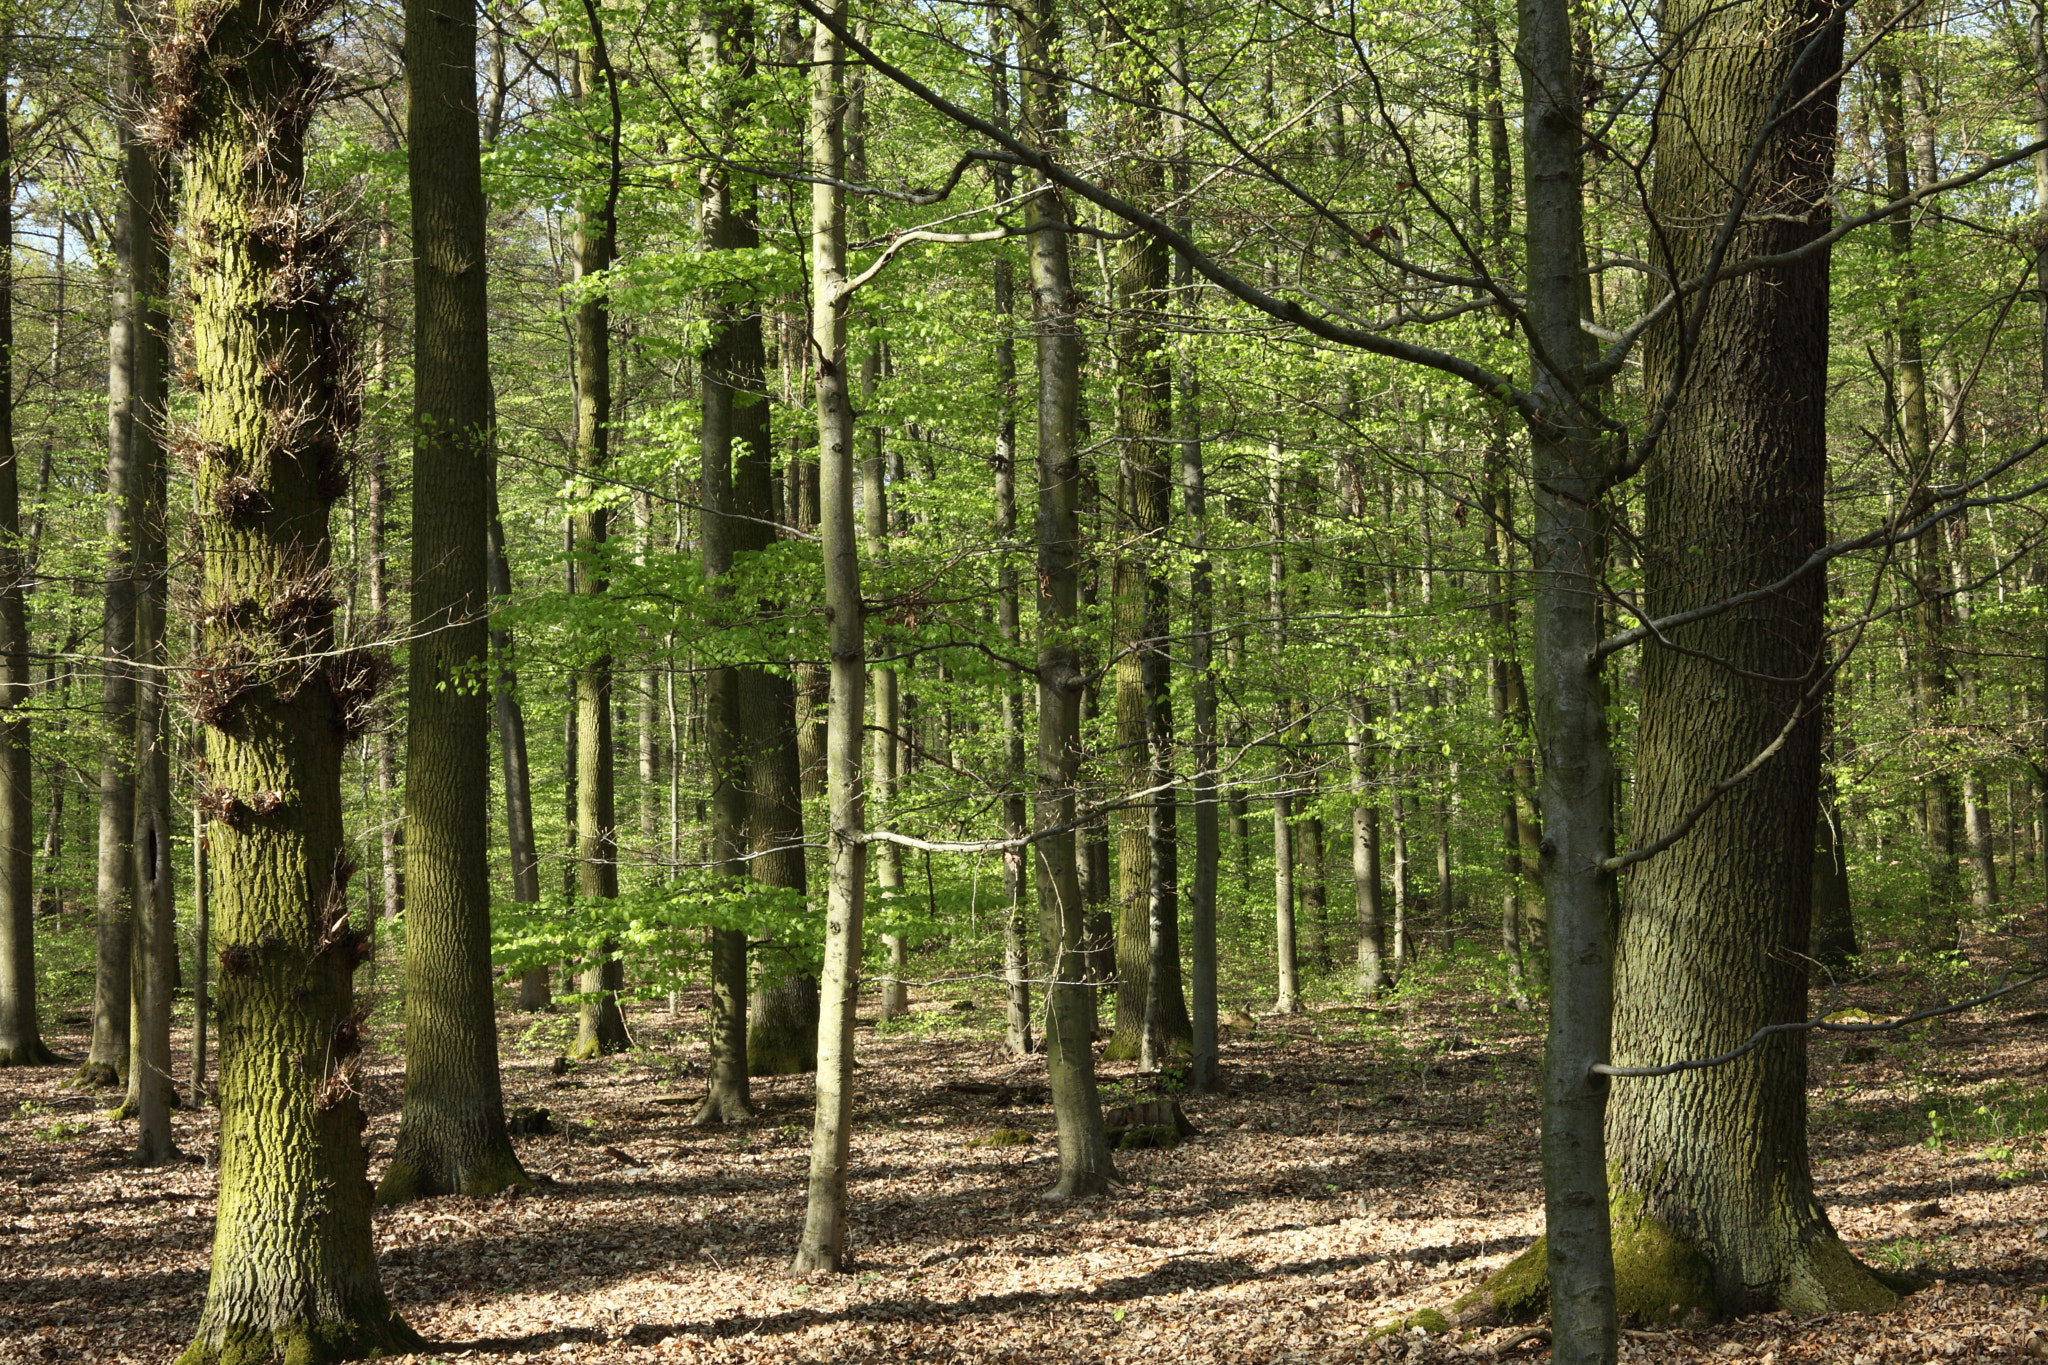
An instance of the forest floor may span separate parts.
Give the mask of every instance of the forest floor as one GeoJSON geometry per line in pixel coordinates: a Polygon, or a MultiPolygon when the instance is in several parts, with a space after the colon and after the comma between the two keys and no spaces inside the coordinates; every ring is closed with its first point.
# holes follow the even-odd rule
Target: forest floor
{"type": "MultiPolygon", "coordinates": [[[[1537,1021],[1456,990],[1387,1010],[1333,1009],[1234,1029],[1225,1048],[1226,1092],[1184,1100],[1201,1134],[1176,1150],[1118,1153],[1125,1183],[1111,1197],[1060,1207],[1040,1200],[1053,1164],[1050,1110],[1031,1091],[1044,1062],[1002,1056],[992,992],[965,1010],[934,998],[909,1018],[861,1028],[849,1274],[792,1279],[785,1272],[802,1221],[811,1093],[806,1078],[755,1082],[760,1119],[741,1128],[687,1128],[704,1069],[700,1002],[685,996],[676,1021],[658,1001],[630,1011],[636,1051],[554,1073],[570,1017],[503,1015],[506,1104],[546,1108],[559,1132],[518,1141],[527,1170],[547,1181],[531,1196],[429,1201],[376,1214],[376,1244],[394,1303],[437,1347],[411,1361],[940,1362],[1542,1360],[1548,1351],[1513,1328],[1375,1337],[1385,1323],[1451,1299],[1529,1244],[1541,1221],[1534,1089],[1541,1044],[1537,1021]],[[998,1127],[1034,1132],[1028,1145],[984,1145],[998,1127]]],[[[1625,1338],[1624,1360],[1876,1363],[2019,1358],[2048,1309],[2043,1177],[2048,1177],[2047,1016],[2015,1004],[1887,1035],[1868,1052],[1817,1041],[1811,1064],[1815,1178],[1838,1228],[1861,1257],[1932,1282],[1896,1313],[1795,1320],[1781,1314],[1625,1338]]],[[[141,1172],[125,1163],[134,1133],[55,1069],[0,1072],[0,1361],[168,1361],[190,1336],[204,1295],[214,1208],[215,1111],[176,1115],[185,1164],[141,1172]]],[[[401,1068],[390,1023],[371,1044],[373,1173],[393,1145],[401,1068]]],[[[1866,1008],[1898,1008],[1941,998],[1927,982],[1873,991],[1866,1008]]],[[[1107,1105],[1144,1097],[1130,1067],[1103,1066],[1107,1105]]],[[[76,1012],[50,1041],[77,1057],[87,1042],[76,1012]]]]}

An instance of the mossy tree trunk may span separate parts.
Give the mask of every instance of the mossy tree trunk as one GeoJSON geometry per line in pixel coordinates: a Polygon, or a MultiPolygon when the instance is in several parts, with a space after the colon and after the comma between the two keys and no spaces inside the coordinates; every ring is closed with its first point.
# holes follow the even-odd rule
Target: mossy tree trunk
{"type": "MultiPolygon", "coordinates": [[[[1708,807],[1684,839],[1635,870],[1618,941],[1613,1055],[1617,1065],[1655,1065],[1728,1051],[1760,1026],[1804,1017],[1821,718],[1816,681],[1824,676],[1823,577],[1813,573],[1760,602],[1676,630],[1678,650],[1652,649],[1644,660],[1633,829],[1644,844],[1675,828],[1715,785],[1783,737],[1782,747],[1749,779],[1708,807]]],[[[1649,496],[1644,559],[1648,613],[1663,617],[1783,578],[1823,542],[1829,260],[1824,252],[1715,286],[1687,328],[1656,333],[1644,356],[1648,392],[1676,395],[1649,496]]],[[[1793,1032],[1719,1068],[1618,1081],[1606,1124],[1617,1224],[1636,1226],[1654,1264],[1627,1265],[1628,1242],[1616,1243],[1619,1281],[1648,1284],[1655,1301],[1622,1306],[1658,1318],[1703,1287],[1723,1312],[1873,1310],[1897,1298],[1850,1257],[1814,1196],[1807,1148],[1805,1035],[1793,1032]],[[1669,1283],[1688,1264],[1705,1285],[1669,1283]]],[[[1822,0],[1777,0],[1732,8],[1685,0],[1664,17],[1669,31],[1686,34],[1663,116],[1669,122],[1651,198],[1668,278],[1689,279],[1707,267],[1733,184],[1747,193],[1730,249],[1736,258],[1795,250],[1826,230],[1835,140],[1834,75],[1841,48],[1840,9],[1822,0]]]]}
{"type": "Polygon", "coordinates": [[[407,917],[404,1093],[398,1142],[377,1191],[381,1204],[449,1193],[480,1197],[529,1186],[506,1131],[499,1067],[491,953],[489,846],[490,699],[481,683],[489,664],[488,524],[492,513],[492,399],[489,370],[485,223],[475,71],[476,18],[467,0],[410,0],[404,9],[409,173],[413,215],[414,361],[411,615],[405,796],[407,917]]]}
{"type": "Polygon", "coordinates": [[[281,0],[244,0],[222,7],[185,0],[169,10],[158,50],[155,131],[185,156],[184,220],[190,241],[192,422],[178,442],[195,470],[203,552],[199,648],[187,699],[209,728],[207,791],[220,962],[220,1193],[206,1304],[182,1365],[272,1358],[319,1363],[416,1348],[418,1340],[395,1315],[378,1281],[372,1243],[358,1052],[364,1015],[353,996],[353,973],[367,954],[367,934],[349,918],[340,779],[345,746],[365,722],[377,664],[335,640],[328,514],[347,483],[342,447],[358,415],[343,225],[306,196],[302,140],[325,82],[310,7],[281,0]]]}
{"type": "MultiPolygon", "coordinates": [[[[1064,198],[1053,184],[1044,181],[1026,206],[1034,329],[1037,335],[1037,494],[1038,734],[1035,809],[1038,907],[1043,959],[1050,970],[1045,1021],[1049,1079],[1058,1132],[1059,1175],[1049,1197],[1078,1198],[1103,1193],[1114,1178],[1094,1069],[1095,1005],[1083,954],[1088,929],[1077,864],[1076,816],[1083,675],[1077,639],[1080,628],[1080,498],[1083,473],[1077,450],[1080,350],[1064,198]]],[[[1061,148],[1068,142],[1065,82],[1053,66],[1062,43],[1054,0],[1034,0],[1020,18],[1019,66],[1024,74],[1024,135],[1038,147],[1061,148]]]]}
{"type": "MultiPolygon", "coordinates": [[[[1185,1052],[1192,1037],[1179,970],[1177,868],[1156,861],[1171,848],[1172,793],[1154,741],[1170,737],[1160,720],[1169,715],[1171,674],[1166,655],[1168,596],[1163,567],[1173,482],[1172,369],[1158,321],[1168,287],[1170,259],[1166,245],[1142,233],[1119,245],[1113,282],[1118,313],[1114,339],[1119,460],[1113,518],[1117,551],[1112,586],[1117,785],[1128,803],[1116,813],[1116,1011],[1104,1060],[1127,1060],[1143,1054],[1149,1002],[1159,1010],[1156,1025],[1161,1049],[1185,1052]],[[1173,970],[1154,992],[1151,980],[1154,953],[1173,970]]],[[[1119,173],[1121,193],[1138,203],[1156,203],[1164,194],[1163,164],[1156,156],[1165,139],[1158,68],[1125,30],[1128,17],[1112,9],[1106,20],[1120,52],[1114,79],[1133,100],[1116,130],[1127,148],[1119,173]]]]}

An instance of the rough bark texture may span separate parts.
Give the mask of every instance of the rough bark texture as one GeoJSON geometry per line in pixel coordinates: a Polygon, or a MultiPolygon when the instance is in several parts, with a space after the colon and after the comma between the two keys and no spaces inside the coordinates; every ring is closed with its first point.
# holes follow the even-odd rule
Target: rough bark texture
{"type": "MultiPolygon", "coordinates": [[[[1655,1065],[1727,1051],[1757,1028],[1805,1015],[1819,743],[1818,691],[1823,583],[1815,573],[1768,600],[1678,630],[1673,641],[1706,657],[1653,648],[1645,657],[1633,828],[1638,845],[1674,830],[1715,784],[1756,757],[1796,720],[1775,757],[1708,809],[1684,839],[1636,869],[1618,941],[1614,1053],[1617,1065],[1655,1065]]],[[[1729,281],[1712,290],[1689,354],[1676,331],[1659,333],[1645,355],[1649,392],[1678,391],[1648,503],[1645,567],[1648,610],[1656,616],[1686,609],[1781,578],[1823,541],[1828,260],[1824,251],[1794,265],[1729,281]]],[[[1654,1244],[1673,1278],[1699,1272],[1722,1312],[1872,1310],[1897,1300],[1842,1248],[1813,1194],[1805,1133],[1805,1034],[1792,1033],[1718,1069],[1620,1080],[1607,1125],[1616,1212],[1666,1231],[1654,1244]]],[[[1665,21],[1685,33],[1652,200],[1672,276],[1687,279],[1707,266],[1732,183],[1748,189],[1744,224],[1731,243],[1737,256],[1788,250],[1825,231],[1836,114],[1830,80],[1840,54],[1839,16],[1829,4],[1779,0],[1729,9],[1686,0],[1665,21]],[[1781,99],[1801,103],[1769,132],[1760,131],[1781,99]],[[1746,184],[1740,166],[1759,136],[1762,151],[1746,184]]],[[[1634,1310],[1655,1318],[1689,1297],[1675,1289],[1634,1310]]]]}
{"type": "Polygon", "coordinates": [[[405,796],[407,917],[405,1024],[406,1064],[400,1133],[377,1192],[380,1204],[448,1193],[482,1197],[529,1185],[506,1131],[499,1065],[491,957],[489,842],[490,698],[474,681],[489,665],[488,537],[478,533],[491,517],[492,402],[489,370],[484,206],[474,63],[476,12],[467,2],[409,0],[404,10],[409,170],[413,215],[414,359],[411,615],[405,796]]]}
{"type": "Polygon", "coordinates": [[[200,663],[190,676],[188,700],[205,724],[220,966],[220,1194],[206,1303],[183,1365],[284,1359],[297,1365],[415,1349],[419,1341],[394,1314],[376,1276],[358,1082],[361,1019],[351,983],[368,938],[348,917],[340,783],[343,749],[370,699],[364,656],[336,651],[329,575],[329,505],[345,487],[341,443],[358,412],[350,357],[343,234],[305,200],[302,141],[322,76],[305,9],[275,0],[243,0],[222,9],[188,0],[165,12],[155,129],[185,154],[185,220],[191,241],[193,423],[180,442],[194,461],[204,558],[200,663]]]}

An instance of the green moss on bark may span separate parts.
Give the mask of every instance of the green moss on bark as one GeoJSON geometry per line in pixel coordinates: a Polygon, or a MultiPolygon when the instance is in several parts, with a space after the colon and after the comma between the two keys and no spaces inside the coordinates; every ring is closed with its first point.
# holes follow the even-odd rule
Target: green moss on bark
{"type": "Polygon", "coordinates": [[[177,1360],[176,1365],[285,1365],[327,1365],[348,1360],[375,1359],[415,1352],[426,1345],[425,1340],[394,1313],[379,1320],[357,1323],[287,1323],[267,1331],[233,1327],[218,1341],[195,1340],[177,1360]]]}
{"type": "Polygon", "coordinates": [[[1696,1311],[1712,1316],[1718,1314],[1713,1268],[1695,1245],[1646,1212],[1641,1195],[1623,1191],[1611,1200],[1617,1312],[1624,1319],[1649,1324],[1676,1322],[1696,1311]]]}

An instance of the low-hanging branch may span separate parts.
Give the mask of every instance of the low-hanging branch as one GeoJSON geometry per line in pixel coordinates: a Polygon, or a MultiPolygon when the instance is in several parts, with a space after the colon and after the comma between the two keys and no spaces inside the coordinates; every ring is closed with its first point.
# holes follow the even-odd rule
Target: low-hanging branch
{"type": "Polygon", "coordinates": [[[1657,1077],[1720,1066],[1746,1055],[1775,1035],[1807,1031],[1870,1033],[1894,1030],[1930,1018],[1962,1012],[2048,979],[2048,971],[2043,971],[1963,1001],[1923,1009],[1894,1020],[1874,1023],[1831,1022],[1828,1017],[1840,1007],[1840,995],[1831,1000],[1827,1008],[1810,1019],[1765,1026],[1736,1048],[1715,1057],[1677,1062],[1655,1067],[1619,1067],[1602,1061],[1590,1064],[1589,1072],[1612,1077],[1657,1077]]]}

